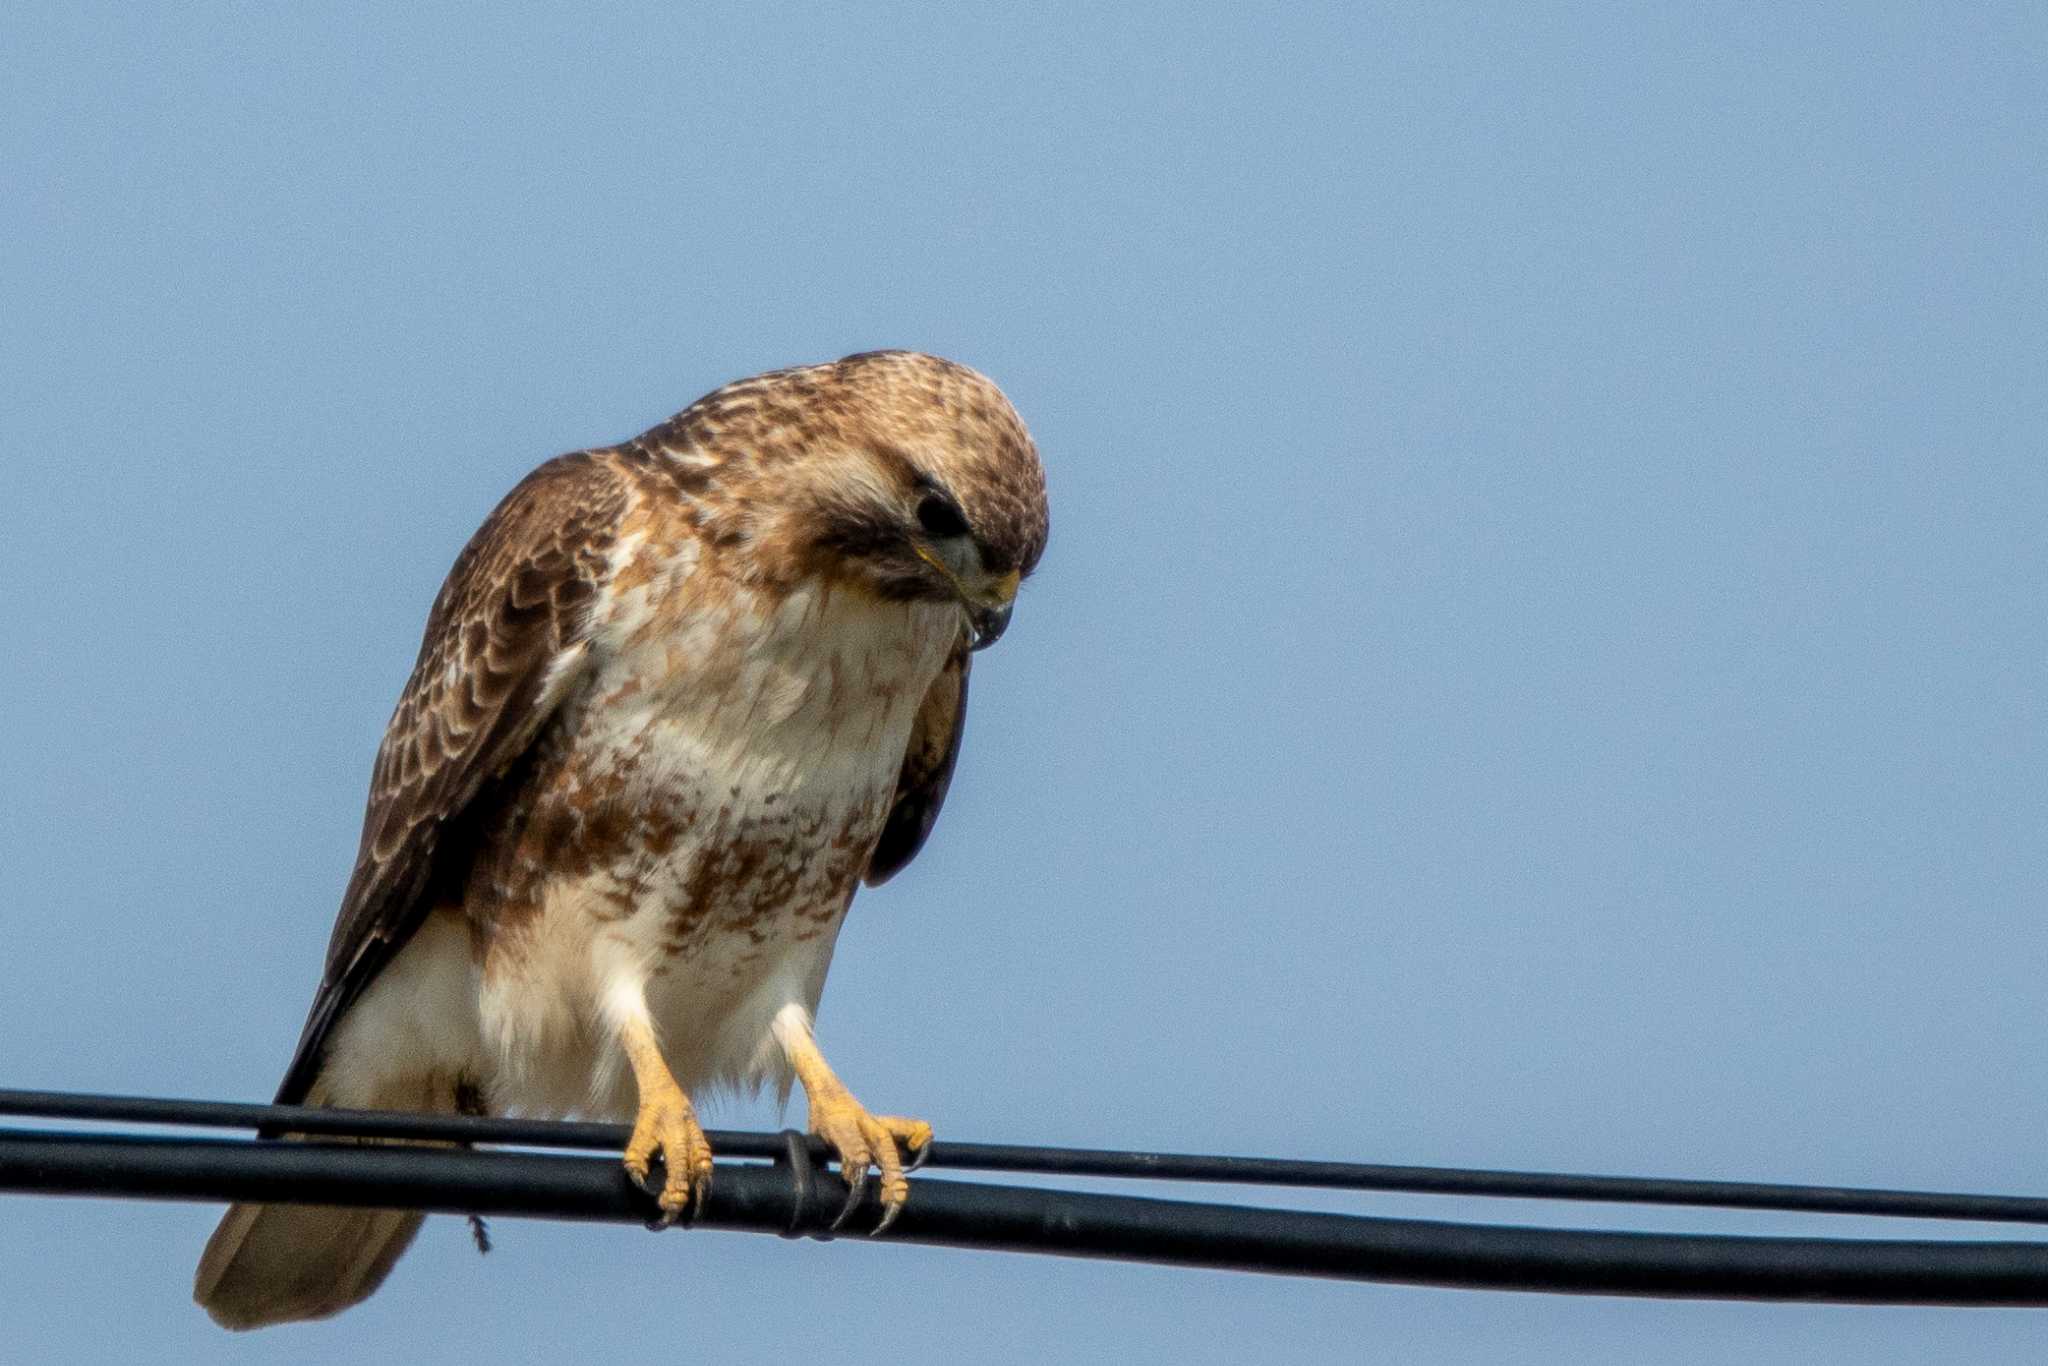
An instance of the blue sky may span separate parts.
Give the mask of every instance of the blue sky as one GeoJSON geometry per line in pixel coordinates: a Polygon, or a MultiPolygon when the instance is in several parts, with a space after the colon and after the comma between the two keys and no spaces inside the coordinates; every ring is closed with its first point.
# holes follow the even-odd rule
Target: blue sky
{"type": "MultiPolygon", "coordinates": [[[[0,659],[1,1084],[266,1099],[291,1049],[354,847],[370,759],[442,574],[483,513],[533,463],[638,432],[729,377],[884,345],[947,353],[995,376],[1034,428],[1051,474],[1055,536],[1003,646],[980,660],[965,760],[934,842],[913,870],[855,906],[819,1021],[830,1055],[863,1097],[959,1138],[2040,1193],[2048,1190],[2048,1088],[2039,1045],[2048,945],[2048,238],[2048,24],[2037,7],[1036,6],[240,7],[12,4],[0,19],[0,497],[8,647],[0,659]]],[[[2048,1317],[2026,1313],[1687,1304],[1454,1293],[728,1235],[503,1223],[487,1261],[439,1219],[376,1299],[332,1324],[226,1339],[186,1299],[210,1208],[10,1199],[0,1220],[0,1310],[23,1361],[287,1361],[579,1359],[1121,1361],[2038,1361],[2048,1317]]],[[[1967,1236],[1982,1229],[1380,1197],[1336,1208],[1600,1226],[1967,1236]]],[[[738,1104],[714,1123],[773,1123],[769,1106],[738,1104]]]]}

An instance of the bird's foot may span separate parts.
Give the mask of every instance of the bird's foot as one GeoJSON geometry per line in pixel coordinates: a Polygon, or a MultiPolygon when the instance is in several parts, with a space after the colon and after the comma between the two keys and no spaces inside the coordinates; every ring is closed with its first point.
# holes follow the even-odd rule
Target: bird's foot
{"type": "Polygon", "coordinates": [[[930,1124],[920,1120],[870,1114],[844,1087],[821,1088],[809,1094],[810,1128],[834,1150],[850,1192],[847,1203],[831,1227],[837,1231],[864,1199],[871,1167],[879,1173],[878,1196],[883,1207],[882,1217],[870,1234],[880,1234],[892,1224],[908,1199],[909,1189],[906,1173],[921,1165],[934,1138],[930,1124]]]}
{"type": "Polygon", "coordinates": [[[687,1097],[674,1083],[644,1087],[634,1127],[622,1159],[626,1169],[638,1185],[656,1195],[662,1213],[658,1227],[667,1227],[681,1218],[687,1223],[699,1215],[713,1180],[712,1156],[708,1141],[687,1097]],[[664,1179],[658,1192],[650,1186],[651,1160],[658,1151],[664,1163],[664,1179]]]}

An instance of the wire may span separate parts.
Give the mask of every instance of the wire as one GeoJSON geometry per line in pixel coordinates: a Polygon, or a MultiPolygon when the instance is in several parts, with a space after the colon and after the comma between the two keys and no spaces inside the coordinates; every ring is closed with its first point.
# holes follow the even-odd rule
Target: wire
{"type": "MultiPolygon", "coordinates": [[[[886,1241],[1141,1261],[1175,1265],[1453,1287],[1647,1296],[1882,1304],[2048,1306],[2048,1244],[2000,1242],[1866,1241],[1607,1232],[1490,1226],[1253,1208],[921,1179],[886,1241]]],[[[0,1191],[158,1199],[275,1201],[638,1223],[657,1209],[616,1160],[543,1153],[0,1130],[0,1191]]],[[[816,1224],[843,1204],[845,1186],[807,1162],[800,1169],[728,1161],[720,1164],[699,1222],[713,1228],[824,1236],[816,1224]]],[[[854,1215],[859,1228],[872,1228],[881,1211],[872,1185],[854,1215]]]]}
{"type": "MultiPolygon", "coordinates": [[[[2048,1225],[2048,1198],[1779,1184],[1406,1166],[936,1141],[925,1164],[928,1168],[1310,1188],[1420,1192],[1447,1195],[1709,1207],[2048,1225]]],[[[393,1138],[617,1152],[623,1149],[629,1130],[615,1125],[294,1107],[0,1089],[0,1115],[240,1129],[271,1133],[393,1138]]],[[[707,1136],[719,1156],[778,1160],[786,1151],[783,1134],[713,1130],[707,1136]]],[[[823,1145],[811,1140],[814,1157],[828,1157],[823,1145]]]]}

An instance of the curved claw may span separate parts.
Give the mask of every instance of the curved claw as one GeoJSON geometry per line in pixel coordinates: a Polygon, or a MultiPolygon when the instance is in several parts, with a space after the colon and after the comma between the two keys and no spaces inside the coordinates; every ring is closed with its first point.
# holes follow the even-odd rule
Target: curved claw
{"type": "Polygon", "coordinates": [[[873,1237],[881,1235],[894,1223],[907,1201],[885,1202],[882,1217],[868,1236],[873,1237]]]}
{"type": "Polygon", "coordinates": [[[863,1163],[850,1170],[841,1172],[849,1185],[848,1198],[842,1210],[830,1226],[833,1232],[840,1231],[863,1201],[866,1192],[869,1175],[867,1165],[863,1163]]]}
{"type": "Polygon", "coordinates": [[[693,1227],[702,1210],[709,1185],[708,1178],[699,1181],[693,1188],[690,1199],[685,1205],[675,1206],[662,1202],[666,1184],[665,1173],[662,1179],[656,1179],[652,1169],[644,1174],[634,1174],[629,1168],[629,1176],[643,1192],[657,1201],[659,1211],[645,1222],[650,1231],[660,1231],[679,1226],[686,1230],[693,1227]]]}
{"type": "MultiPolygon", "coordinates": [[[[645,1194],[659,1202],[664,1182],[656,1178],[651,1163],[636,1163],[629,1158],[624,1164],[629,1180],[645,1194]]],[[[646,1226],[649,1230],[658,1231],[668,1228],[673,1222],[673,1212],[658,1205],[657,1211],[646,1220],[646,1226]]]]}
{"type": "Polygon", "coordinates": [[[658,1205],[661,1183],[653,1180],[650,1172],[645,1169],[637,1170],[629,1163],[626,1168],[629,1180],[645,1194],[657,1201],[657,1210],[644,1221],[644,1227],[651,1231],[663,1231],[672,1224],[672,1217],[669,1211],[658,1205]]]}
{"type": "Polygon", "coordinates": [[[923,1167],[931,1155],[933,1142],[929,1136],[926,1141],[910,1150],[909,1158],[903,1169],[906,1175],[916,1172],[923,1167]]]}

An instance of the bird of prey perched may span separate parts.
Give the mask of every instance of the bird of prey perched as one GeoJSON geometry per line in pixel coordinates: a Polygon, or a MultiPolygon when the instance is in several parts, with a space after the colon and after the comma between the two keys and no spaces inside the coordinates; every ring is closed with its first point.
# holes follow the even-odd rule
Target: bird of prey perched
{"type": "MultiPolygon", "coordinates": [[[[925,1122],[870,1114],[826,1064],[812,1026],[835,941],[858,884],[879,885],[915,857],[937,817],[961,743],[971,652],[996,641],[1048,535],[1043,471],[1023,423],[995,385],[971,369],[920,353],[880,352],[736,381],[630,442],[549,460],[510,492],[463,549],[431,609],[420,652],[375,760],[362,837],[308,1021],[276,1099],[322,1106],[631,1118],[624,1165],[643,1184],[661,1157],[660,1209],[671,1220],[699,1206],[711,1179],[711,1154],[689,1098],[715,1086],[803,1085],[812,1129],[835,1151],[856,1202],[874,1167],[886,1224],[909,1196],[904,1163],[932,1140],[925,1122]]],[[[237,1204],[224,1217],[199,1262],[194,1297],[224,1326],[242,1328],[332,1315],[372,1294],[420,1227],[418,1212],[237,1204]]]]}

